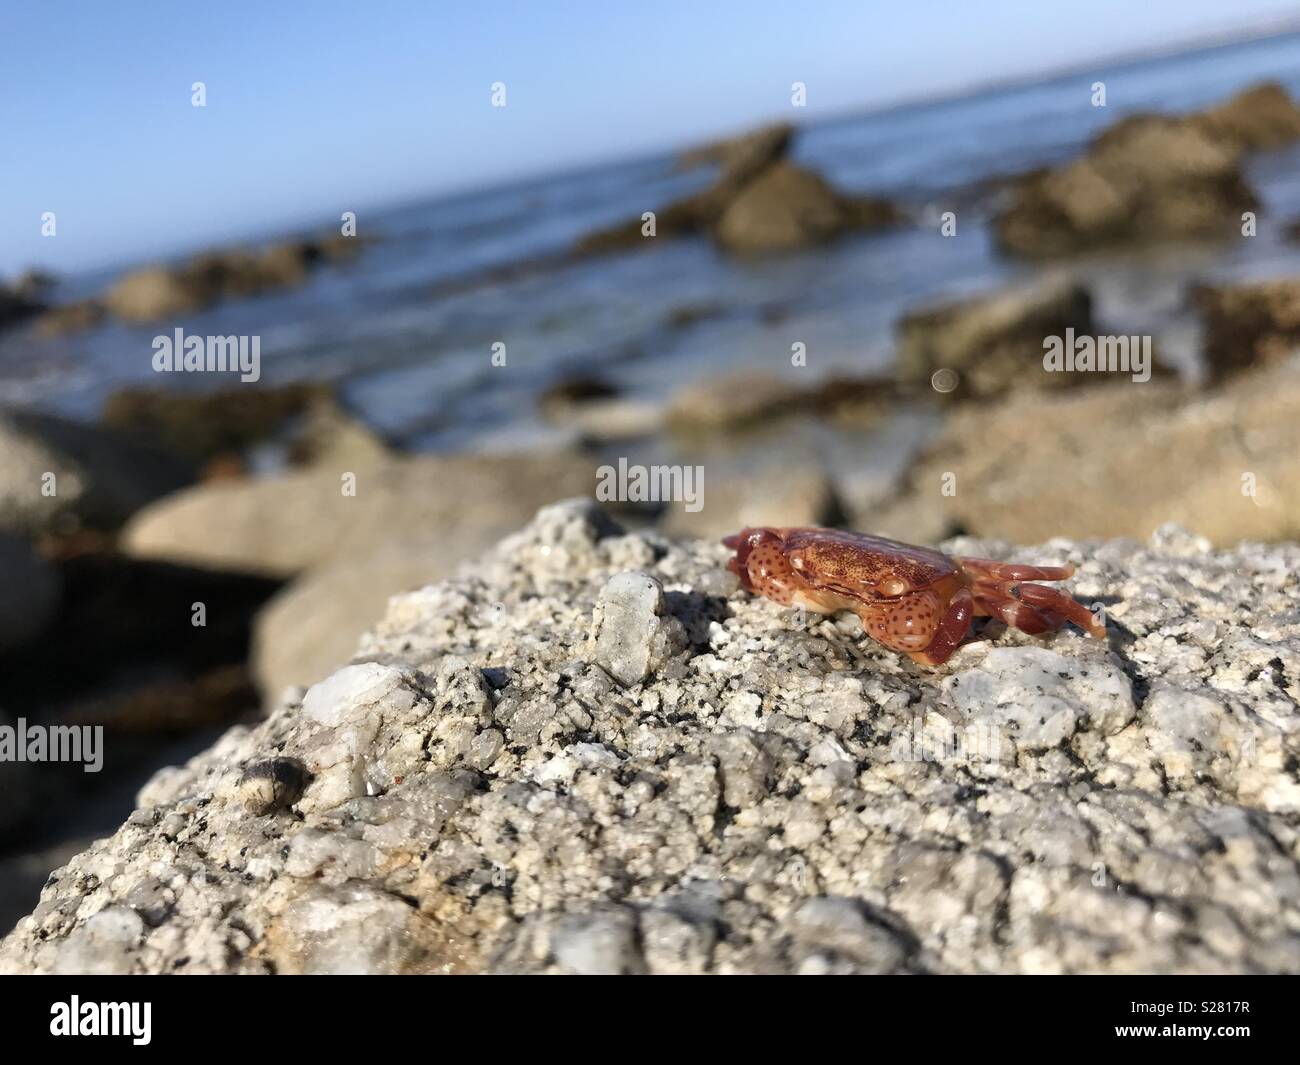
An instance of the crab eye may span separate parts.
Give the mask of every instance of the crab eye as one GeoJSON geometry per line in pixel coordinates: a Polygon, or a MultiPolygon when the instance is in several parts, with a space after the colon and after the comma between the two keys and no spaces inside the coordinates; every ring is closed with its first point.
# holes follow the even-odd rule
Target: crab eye
{"type": "Polygon", "coordinates": [[[879,583],[876,588],[877,593],[883,596],[892,597],[900,595],[908,590],[908,586],[906,582],[897,578],[889,578],[879,583]]]}

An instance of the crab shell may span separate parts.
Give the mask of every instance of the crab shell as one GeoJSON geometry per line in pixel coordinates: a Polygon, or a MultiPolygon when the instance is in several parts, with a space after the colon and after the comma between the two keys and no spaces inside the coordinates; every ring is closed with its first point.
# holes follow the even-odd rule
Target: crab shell
{"type": "Polygon", "coordinates": [[[867,633],[883,645],[906,654],[922,665],[937,666],[946,661],[968,633],[974,616],[993,616],[1026,633],[1042,634],[1071,621],[1092,636],[1104,636],[1104,628],[1086,608],[1058,590],[1027,582],[1038,580],[1059,581],[1074,575],[1074,566],[1043,567],[1008,564],[985,559],[949,556],[935,550],[853,532],[820,528],[763,528],[748,528],[722,541],[736,552],[728,564],[747,590],[783,604],[823,613],[849,609],[858,614],[867,633]]]}

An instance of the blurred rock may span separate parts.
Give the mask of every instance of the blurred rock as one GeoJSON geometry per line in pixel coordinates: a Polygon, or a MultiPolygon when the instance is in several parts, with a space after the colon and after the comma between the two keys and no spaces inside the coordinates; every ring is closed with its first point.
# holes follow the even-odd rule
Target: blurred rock
{"type": "Polygon", "coordinates": [[[1282,147],[1300,138],[1300,108],[1279,82],[1265,82],[1243,91],[1225,103],[1200,114],[1196,119],[1203,128],[1215,135],[1234,143],[1243,151],[1264,150],[1282,147]]]}
{"type": "Polygon", "coordinates": [[[1296,544],[1214,551],[1195,535],[1167,526],[1147,542],[1059,540],[1025,548],[963,539],[947,550],[1020,561],[1077,560],[1071,592],[1107,604],[1115,647],[1068,630],[1038,638],[988,625],[939,671],[925,671],[865,638],[851,617],[799,620],[772,602],[743,593],[723,570],[723,546],[605,528],[589,504],[548,507],[535,522],[482,556],[462,576],[397,598],[360,647],[361,659],[148,783],[119,831],[71,859],[0,947],[0,972],[759,973],[1294,972],[1300,965],[1294,866],[1279,850],[1300,811],[1295,772],[1300,643],[1290,622],[1300,608],[1296,544]],[[633,655],[624,688],[590,658],[594,619],[619,601],[633,655]],[[691,634],[647,670],[659,624],[691,634]],[[302,788],[277,786],[280,759],[303,767],[302,788]]]}
{"type": "Polygon", "coordinates": [[[1238,147],[1187,119],[1140,115],[1124,119],[1092,141],[1082,157],[1061,167],[1027,176],[1013,188],[1009,205],[993,220],[996,239],[1005,251],[1032,257],[1065,255],[1098,248],[1183,238],[1239,239],[1242,212],[1258,210],[1258,199],[1240,171],[1238,147]]]}
{"type": "Polygon", "coordinates": [[[110,529],[117,527],[145,504],[188,483],[193,477],[193,467],[171,453],[145,445],[111,430],[41,414],[14,411],[0,414],[0,528],[33,536],[44,531],[71,532],[82,526],[110,529]]]}
{"type": "Polygon", "coordinates": [[[0,616],[0,652],[9,651],[29,642],[43,633],[58,608],[61,582],[55,569],[17,537],[0,532],[0,616]]]}
{"type": "Polygon", "coordinates": [[[0,329],[4,329],[40,314],[46,309],[46,305],[20,286],[10,286],[0,283],[0,329]]]}
{"type": "Polygon", "coordinates": [[[1001,404],[959,409],[910,474],[900,500],[862,516],[862,529],[916,542],[926,530],[957,528],[978,536],[1040,540],[1065,534],[1082,537],[1149,536],[1159,525],[1172,520],[1198,531],[1216,545],[1232,545],[1243,539],[1270,541],[1300,537],[1300,367],[1288,365],[1239,377],[1215,394],[1194,393],[1169,382],[1126,383],[1055,395],[1016,395],[1001,404]]]}
{"type": "Polygon", "coordinates": [[[948,394],[958,398],[982,398],[1012,391],[1072,387],[1095,381],[1096,375],[1087,373],[1047,372],[1043,364],[1045,339],[1052,336],[1064,337],[1068,328],[1080,336],[1093,334],[1092,299],[1087,289],[1067,278],[1039,284],[1009,288],[985,295],[924,308],[908,313],[898,324],[897,370],[900,380],[923,391],[931,389],[935,371],[945,370],[957,373],[957,388],[948,394]]]}
{"type": "Polygon", "coordinates": [[[717,165],[726,173],[754,173],[785,157],[795,131],[794,126],[788,123],[775,123],[735,137],[727,138],[686,151],[679,158],[679,168],[687,169],[703,165],[717,165]]]}
{"type": "Polygon", "coordinates": [[[85,299],[76,302],[53,307],[41,314],[36,323],[37,334],[46,337],[54,337],[95,327],[103,321],[107,312],[103,303],[97,299],[85,299]]]}
{"type": "Polygon", "coordinates": [[[706,154],[725,164],[718,179],[704,190],[656,209],[654,237],[645,236],[641,217],[586,235],[574,246],[576,255],[598,254],[651,244],[654,238],[711,234],[721,247],[737,253],[773,252],[815,245],[848,230],[875,228],[901,221],[901,213],[885,200],[839,194],[816,173],[783,160],[792,131],[788,126],[777,126],[706,150],[706,154]]]}
{"type": "Polygon", "coordinates": [[[900,220],[899,212],[885,200],[847,197],[835,191],[819,174],[787,162],[779,162],[769,167],[747,184],[728,204],[717,222],[715,236],[719,244],[730,252],[754,253],[790,250],[823,243],[851,229],[884,227],[900,220]]]}
{"type": "Polygon", "coordinates": [[[688,511],[679,503],[671,503],[665,508],[660,524],[666,534],[716,540],[750,526],[799,526],[832,524],[843,518],[830,478],[817,466],[794,463],[761,465],[751,472],[720,475],[705,481],[702,508],[695,512],[688,511]]]}
{"type": "Polygon", "coordinates": [[[757,427],[780,418],[803,414],[860,421],[870,420],[884,411],[898,391],[891,379],[867,375],[855,376],[833,374],[806,382],[758,368],[754,370],[735,370],[689,382],[670,399],[666,416],[669,428],[684,434],[731,432],[757,427]]]}
{"type": "Polygon", "coordinates": [[[145,322],[188,314],[200,309],[217,298],[216,290],[203,284],[198,277],[163,266],[151,266],[129,272],[114,283],[103,297],[104,306],[114,317],[127,322],[145,322]]]}
{"type": "Polygon", "coordinates": [[[1223,286],[1199,286],[1192,293],[1193,301],[1201,312],[1203,328],[1203,358],[1211,380],[1218,381],[1230,374],[1284,360],[1300,350],[1300,277],[1223,286]]]}
{"type": "Polygon", "coordinates": [[[266,604],[255,620],[253,666],[257,682],[265,700],[276,701],[288,686],[315,684],[352,655],[361,636],[383,616],[390,598],[444,578],[481,547],[482,537],[477,531],[422,540],[405,540],[382,544],[356,556],[323,563],[299,577],[266,604]]]}
{"type": "Polygon", "coordinates": [[[594,492],[596,470],[588,460],[562,455],[424,456],[401,459],[363,470],[333,470],[320,467],[266,479],[198,485],[159,502],[136,517],[123,533],[124,550],[136,557],[172,560],[225,569],[290,576],[333,558],[358,561],[385,543],[412,540],[427,541],[435,553],[440,539],[450,544],[478,536],[480,542],[518,527],[537,507],[558,497],[594,492]],[[355,495],[345,494],[352,473],[356,474],[355,495]]]}
{"type": "Polygon", "coordinates": [[[297,383],[279,386],[235,385],[204,393],[179,392],[169,389],[139,386],[120,389],[110,394],[104,405],[103,422],[110,428],[137,433],[198,465],[225,454],[237,454],[282,432],[290,419],[302,415],[314,402],[330,397],[329,386],[312,383],[297,383]]]}
{"type": "Polygon", "coordinates": [[[223,299],[242,298],[301,284],[315,265],[345,261],[354,257],[364,244],[360,239],[331,234],[320,238],[293,239],[269,245],[257,251],[241,248],[206,251],[177,266],[155,265],[133,271],[120,278],[102,298],[106,309],[116,317],[129,322],[147,322],[192,313],[223,299]]]}
{"type": "Polygon", "coordinates": [[[612,399],[620,394],[617,387],[604,378],[589,374],[577,374],[559,380],[546,387],[538,396],[538,406],[544,416],[551,420],[564,419],[577,407],[596,401],[612,399]]]}

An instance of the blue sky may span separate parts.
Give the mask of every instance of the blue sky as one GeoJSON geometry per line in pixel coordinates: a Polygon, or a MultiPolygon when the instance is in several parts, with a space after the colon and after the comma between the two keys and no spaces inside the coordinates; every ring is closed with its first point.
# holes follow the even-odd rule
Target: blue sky
{"type": "Polygon", "coordinates": [[[231,0],[208,4],[44,0],[0,6],[0,274],[35,264],[68,272],[281,228],[336,225],[340,213],[681,145],[779,116],[811,121],[827,116],[1255,24],[1288,10],[1276,0],[1187,0],[1134,4],[1131,0],[874,3],[665,0],[637,4],[600,0],[311,3],[231,0]],[[793,80],[808,84],[808,107],[793,115],[789,100],[793,80]],[[42,238],[39,219],[45,210],[57,213],[58,236],[42,238]],[[208,107],[191,107],[189,86],[206,83],[208,107]],[[490,107],[490,85],[507,85],[507,108],[490,107]]]}

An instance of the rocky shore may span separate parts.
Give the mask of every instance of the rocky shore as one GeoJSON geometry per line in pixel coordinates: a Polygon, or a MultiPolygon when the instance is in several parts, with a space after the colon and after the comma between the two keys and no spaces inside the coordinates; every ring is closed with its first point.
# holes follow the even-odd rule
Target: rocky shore
{"type": "Polygon", "coordinates": [[[1072,591],[1109,612],[1110,646],[1069,631],[1039,640],[990,625],[937,673],[924,672],[864,638],[852,617],[806,620],[737,590],[720,545],[620,531],[587,502],[555,505],[451,579],[396,598],[349,665],[283,703],[261,724],[237,727],[187,765],[157,773],[124,826],[52,873],[37,907],[0,946],[4,972],[1282,972],[1300,969],[1300,787],[1296,780],[1300,662],[1300,546],[1245,544],[1225,552],[1172,526],[1145,542],[951,543],[949,549],[1021,560],[1079,562],[1072,591]]]}

